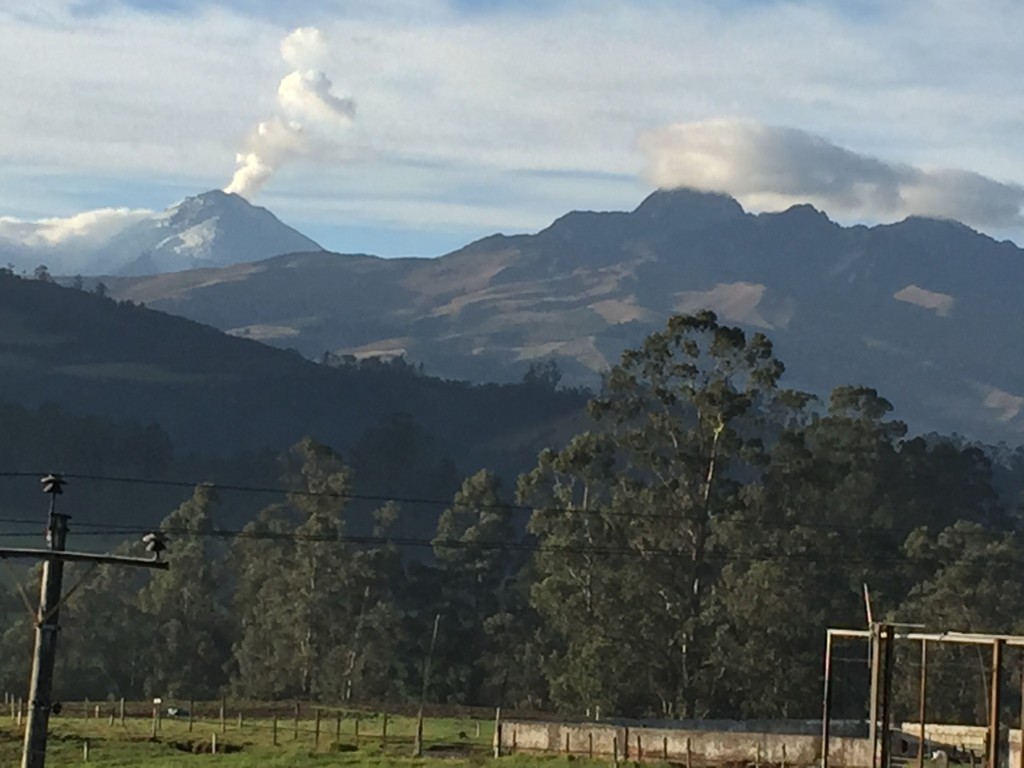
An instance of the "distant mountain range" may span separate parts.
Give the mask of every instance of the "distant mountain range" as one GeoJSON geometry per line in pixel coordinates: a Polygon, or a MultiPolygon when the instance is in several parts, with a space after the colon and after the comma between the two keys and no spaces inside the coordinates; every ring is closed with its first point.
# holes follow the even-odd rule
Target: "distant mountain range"
{"type": "Polygon", "coordinates": [[[162,212],[130,211],[98,211],[65,220],[48,220],[40,222],[14,222],[0,219],[0,250],[0,264],[12,264],[16,270],[31,272],[37,265],[46,265],[52,273],[92,275],[145,275],[207,267],[222,267],[240,262],[260,260],[283,253],[321,250],[317,243],[281,222],[268,210],[253,205],[240,196],[216,190],[185,199],[162,212]]]}
{"type": "MultiPolygon", "coordinates": [[[[998,242],[954,221],[913,218],[891,225],[842,227],[806,204],[780,213],[752,215],[727,196],[677,190],[655,192],[632,212],[570,212],[536,235],[491,236],[437,259],[391,259],[330,253],[314,248],[221,268],[107,280],[112,295],[207,323],[235,335],[295,349],[305,355],[403,355],[437,375],[475,380],[518,380],[532,360],[556,359],[571,383],[597,384],[599,373],[673,313],[712,307],[724,320],[768,332],[788,367],[788,385],[823,394],[840,383],[861,383],[878,388],[915,430],[955,432],[990,441],[1020,442],[1024,425],[1024,360],[1016,333],[1024,324],[1024,253],[1010,242],[998,242]]],[[[152,265],[136,258],[133,268],[170,266],[151,255],[152,265]]],[[[255,245],[227,250],[244,254],[255,245]]]]}

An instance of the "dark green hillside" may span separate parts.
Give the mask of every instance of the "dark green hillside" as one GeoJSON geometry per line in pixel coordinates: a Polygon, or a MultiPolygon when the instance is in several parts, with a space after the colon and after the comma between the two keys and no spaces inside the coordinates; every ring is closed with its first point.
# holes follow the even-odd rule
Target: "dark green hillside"
{"type": "Polygon", "coordinates": [[[41,281],[23,279],[0,274],[0,401],[35,408],[51,402],[67,412],[115,421],[158,425],[166,432],[176,452],[224,456],[242,451],[278,451],[309,435],[345,453],[356,446],[366,431],[388,423],[395,413],[403,413],[430,437],[437,458],[447,455],[466,471],[487,464],[515,471],[529,463],[567,417],[570,421],[584,403],[581,394],[534,386],[476,386],[419,376],[407,366],[331,367],[315,364],[294,353],[226,335],[211,327],[134,305],[41,281]]]}

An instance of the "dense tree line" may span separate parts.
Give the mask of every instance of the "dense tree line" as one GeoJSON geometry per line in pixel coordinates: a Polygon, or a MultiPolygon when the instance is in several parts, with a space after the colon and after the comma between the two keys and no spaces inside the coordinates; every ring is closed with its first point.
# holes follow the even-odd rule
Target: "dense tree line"
{"type": "MultiPolygon", "coordinates": [[[[815,717],[819,712],[824,628],[864,625],[863,585],[869,584],[876,614],[938,630],[1024,631],[1021,530],[1016,495],[1021,482],[1019,451],[983,449],[953,437],[910,437],[881,394],[862,386],[839,386],[826,401],[781,386],[783,368],[766,337],[721,324],[711,312],[677,317],[621,359],[589,406],[590,426],[560,448],[545,450],[512,490],[486,469],[467,477],[428,531],[416,498],[452,485],[453,465],[428,458],[427,439],[401,418],[381,426],[347,462],[328,447],[304,439],[279,460],[287,497],[256,509],[243,529],[225,534],[220,514],[229,491],[203,484],[161,523],[171,540],[172,570],[152,575],[101,570],[89,576],[64,610],[58,687],[64,697],[142,696],[291,698],[401,702],[417,699],[434,617],[442,617],[428,693],[432,701],[658,717],[815,717]],[[360,473],[392,480],[391,501],[349,498],[360,473]]],[[[937,718],[972,719],[983,701],[978,659],[967,652],[941,652],[932,683],[937,718]]],[[[26,679],[31,627],[12,590],[1,599],[0,682],[15,691],[26,679]]],[[[841,716],[862,716],[866,667],[855,658],[839,671],[836,703],[841,716]]],[[[914,671],[908,656],[896,683],[901,707],[912,712],[914,671]]],[[[535,379],[550,383],[551,371],[537,370],[535,379]]]]}

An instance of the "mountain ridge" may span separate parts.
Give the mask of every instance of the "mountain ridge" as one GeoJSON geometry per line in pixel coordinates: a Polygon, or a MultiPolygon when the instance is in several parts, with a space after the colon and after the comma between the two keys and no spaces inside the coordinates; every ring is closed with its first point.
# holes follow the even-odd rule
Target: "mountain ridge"
{"type": "Polygon", "coordinates": [[[601,372],[674,313],[713,308],[725,321],[770,334],[788,367],[791,384],[822,395],[837,384],[856,383],[877,387],[916,430],[954,431],[989,440],[1018,440],[1024,430],[1023,364],[991,330],[1024,324],[1024,251],[953,221],[915,217],[894,224],[841,226],[810,205],[798,205],[780,212],[750,214],[729,196],[685,190],[655,191],[629,212],[571,211],[535,234],[493,235],[434,259],[386,259],[358,254],[286,254],[258,263],[177,275],[175,290],[166,289],[167,276],[110,280],[112,294],[205,322],[233,334],[299,350],[304,355],[405,356],[438,376],[479,381],[518,381],[531,361],[557,360],[568,383],[596,386],[601,372]]]}

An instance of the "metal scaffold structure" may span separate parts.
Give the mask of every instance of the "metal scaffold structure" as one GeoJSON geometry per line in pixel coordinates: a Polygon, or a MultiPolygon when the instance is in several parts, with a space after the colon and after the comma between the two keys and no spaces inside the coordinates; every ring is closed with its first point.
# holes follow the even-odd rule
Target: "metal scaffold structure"
{"type": "MultiPolygon", "coordinates": [[[[822,720],[821,768],[829,768],[829,748],[833,685],[833,644],[835,639],[864,639],[869,645],[870,689],[868,707],[868,738],[870,742],[873,768],[890,768],[891,758],[893,655],[895,641],[920,643],[921,654],[919,688],[919,746],[917,750],[917,768],[923,768],[927,717],[928,647],[935,644],[955,644],[991,648],[991,658],[985,768],[999,768],[1001,676],[1005,647],[1024,648],[1024,636],[951,631],[941,632],[925,632],[886,622],[873,622],[865,630],[829,628],[826,634],[822,720]]],[[[1024,749],[1022,749],[1022,765],[1013,768],[1024,768],[1024,749]]],[[[1022,706],[1022,723],[1024,727],[1024,706],[1022,706]]],[[[1024,674],[1022,674],[1022,690],[1024,690],[1024,674]]]]}

